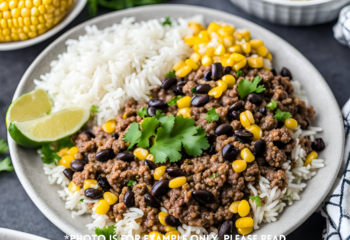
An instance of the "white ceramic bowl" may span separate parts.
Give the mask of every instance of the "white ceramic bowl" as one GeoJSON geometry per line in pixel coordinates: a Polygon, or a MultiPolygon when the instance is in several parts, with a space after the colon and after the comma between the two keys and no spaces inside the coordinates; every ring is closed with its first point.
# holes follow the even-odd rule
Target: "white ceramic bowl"
{"type": "Polygon", "coordinates": [[[67,16],[59,23],[51,29],[45,33],[37,37],[23,41],[10,42],[6,43],[0,43],[0,51],[6,51],[20,49],[34,45],[43,41],[54,35],[60,31],[76,18],[77,16],[82,10],[86,4],[87,0],[75,0],[71,8],[67,14],[67,16]]]}
{"type": "Polygon", "coordinates": [[[299,26],[305,26],[319,24],[329,22],[336,19],[342,7],[349,3],[350,3],[350,0],[318,0],[302,1],[280,0],[232,0],[230,1],[248,13],[253,15],[261,19],[277,24],[299,26]]]}
{"type": "MultiPolygon", "coordinates": [[[[238,28],[246,28],[250,30],[253,36],[262,39],[274,56],[274,65],[277,70],[285,66],[291,70],[294,78],[299,80],[309,97],[310,103],[315,107],[317,114],[313,124],[324,129],[322,135],[327,147],[320,155],[325,161],[326,167],[319,170],[317,175],[309,181],[308,185],[301,195],[302,200],[287,208],[279,217],[278,222],[264,225],[253,234],[262,235],[273,234],[280,235],[289,233],[297,227],[313,213],[330,190],[339,170],[342,159],[344,144],[344,132],[342,118],[338,105],[330,89],[321,75],[307,59],[293,47],[281,38],[267,30],[253,23],[236,16],[227,13],[206,8],[183,5],[154,5],[119,11],[104,15],[81,24],[67,32],[57,39],[40,54],[27,70],[21,80],[14,95],[13,99],[17,98],[22,94],[34,89],[33,79],[50,70],[49,62],[57,58],[58,54],[66,51],[65,40],[70,39],[77,39],[79,35],[84,34],[84,26],[94,24],[101,28],[120,22],[123,17],[134,16],[137,21],[169,16],[176,17],[188,17],[198,14],[204,15],[206,25],[214,20],[221,20],[233,24],[238,28]]],[[[70,210],[65,210],[64,203],[57,194],[58,186],[50,186],[47,179],[42,170],[43,165],[35,149],[26,149],[19,146],[8,136],[9,144],[12,160],[18,177],[28,194],[36,205],[56,226],[69,235],[86,234],[93,233],[86,229],[85,225],[93,221],[90,215],[71,218],[70,210]]]]}

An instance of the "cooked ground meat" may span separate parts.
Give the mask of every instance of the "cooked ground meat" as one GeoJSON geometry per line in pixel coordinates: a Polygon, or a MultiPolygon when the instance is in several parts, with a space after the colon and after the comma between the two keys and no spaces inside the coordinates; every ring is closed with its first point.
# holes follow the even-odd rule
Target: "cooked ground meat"
{"type": "MultiPolygon", "coordinates": [[[[179,219],[182,223],[193,226],[200,226],[209,229],[217,226],[223,221],[232,219],[235,215],[228,210],[232,202],[248,198],[251,193],[247,185],[251,184],[258,189],[259,177],[263,176],[269,180],[272,188],[276,186],[283,190],[288,186],[287,175],[281,167],[289,158],[290,154],[296,143],[292,138],[292,131],[279,123],[274,117],[274,111],[266,108],[271,99],[275,100],[280,110],[290,112],[300,125],[304,128],[313,118],[315,113],[312,107],[307,107],[305,102],[296,98],[293,94],[294,89],[288,77],[275,76],[269,71],[262,69],[250,69],[246,66],[242,71],[242,76],[238,77],[235,71],[231,71],[232,75],[236,77],[236,85],[231,89],[227,89],[220,98],[210,97],[209,101],[203,107],[191,107],[191,114],[196,126],[200,126],[209,134],[215,134],[215,129],[222,124],[230,124],[234,131],[243,129],[238,115],[243,111],[248,110],[252,112],[255,122],[261,129],[263,133],[262,138],[266,143],[266,150],[261,156],[256,156],[255,161],[248,163],[246,169],[242,173],[235,172],[232,168],[232,162],[224,159],[221,152],[224,146],[231,144],[240,150],[247,148],[254,152],[254,141],[234,135],[236,134],[215,136],[212,145],[215,153],[206,151],[202,156],[192,158],[183,153],[183,158],[176,164],[172,163],[158,164],[158,166],[177,167],[183,170],[187,177],[187,183],[180,188],[170,189],[161,196],[157,196],[160,205],[166,208],[170,214],[179,219]],[[232,105],[240,100],[237,85],[242,79],[253,80],[255,76],[260,76],[266,89],[260,96],[262,101],[259,105],[248,100],[243,101],[242,107],[234,113],[229,109],[232,105]],[[213,202],[209,204],[203,204],[196,201],[191,194],[196,190],[204,190],[212,194],[213,202]],[[209,123],[206,118],[208,110],[214,108],[220,119],[209,123]]],[[[139,208],[145,213],[140,222],[143,232],[158,231],[164,232],[165,228],[159,221],[158,217],[159,209],[147,205],[145,201],[145,194],[151,194],[152,187],[156,182],[153,177],[154,171],[143,161],[135,160],[128,162],[117,159],[116,154],[127,151],[129,144],[122,140],[131,123],[139,122],[143,119],[137,115],[137,110],[146,106],[146,103],[139,104],[132,99],[126,102],[125,107],[116,117],[116,127],[115,132],[118,137],[113,138],[111,134],[105,133],[101,127],[93,127],[94,139],[82,132],[74,137],[76,146],[80,149],[75,158],[88,161],[83,171],[74,173],[73,180],[77,186],[82,187],[86,179],[97,179],[99,175],[106,178],[110,186],[109,190],[117,195],[119,200],[111,209],[108,215],[112,218],[121,219],[128,208],[123,201],[126,193],[130,191],[134,192],[135,206],[139,208]],[[115,156],[105,162],[96,161],[95,154],[103,149],[112,149],[115,156]],[[138,181],[135,186],[127,186],[130,180],[138,181]]],[[[182,88],[183,95],[194,96],[192,89],[199,84],[209,84],[212,88],[217,86],[216,81],[204,81],[203,76],[211,67],[202,67],[192,72],[183,79],[177,78],[177,82],[188,81],[182,88]]],[[[172,89],[166,90],[158,88],[151,91],[153,98],[168,101],[178,94],[174,93],[172,89]]],[[[306,138],[300,138],[300,143],[307,153],[311,151],[311,141],[306,138]]],[[[177,106],[171,106],[162,111],[167,115],[177,114],[177,106]]],[[[164,174],[160,180],[171,179],[168,175],[164,174]]],[[[241,159],[239,153],[235,159],[241,159]]]]}

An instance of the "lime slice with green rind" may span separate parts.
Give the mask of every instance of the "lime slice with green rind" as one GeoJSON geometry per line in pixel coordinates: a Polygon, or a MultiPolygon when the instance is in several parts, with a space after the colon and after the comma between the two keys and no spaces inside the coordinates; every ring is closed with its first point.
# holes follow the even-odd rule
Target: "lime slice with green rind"
{"type": "Polygon", "coordinates": [[[8,129],[10,123],[14,121],[21,122],[31,120],[42,117],[50,113],[52,107],[50,99],[48,95],[45,90],[38,89],[21,96],[17,99],[10,105],[6,114],[6,125],[8,129]]]}
{"type": "Polygon", "coordinates": [[[69,108],[71,109],[66,109],[56,112],[50,114],[43,117],[27,121],[20,122],[16,121],[9,123],[9,132],[14,141],[16,141],[20,145],[26,147],[37,147],[45,143],[49,142],[53,142],[63,138],[71,135],[78,131],[88,120],[90,116],[90,112],[83,108],[69,108]]]}

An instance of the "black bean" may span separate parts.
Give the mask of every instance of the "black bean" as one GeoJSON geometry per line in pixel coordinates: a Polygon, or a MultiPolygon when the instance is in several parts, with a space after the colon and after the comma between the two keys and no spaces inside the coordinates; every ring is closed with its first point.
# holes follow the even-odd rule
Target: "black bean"
{"type": "Polygon", "coordinates": [[[217,80],[221,79],[223,70],[222,65],[219,61],[218,63],[215,63],[211,65],[212,77],[213,80],[217,80]]]}
{"type": "Polygon", "coordinates": [[[98,199],[102,197],[103,196],[103,192],[97,189],[91,188],[89,188],[85,190],[85,196],[92,199],[98,199]]]}
{"type": "Polygon", "coordinates": [[[92,138],[95,138],[95,135],[90,131],[85,131],[81,132],[88,136],[89,140],[92,138]]]}
{"type": "Polygon", "coordinates": [[[210,155],[214,155],[216,152],[216,150],[215,145],[212,145],[207,149],[204,151],[210,155]]]}
{"type": "Polygon", "coordinates": [[[266,160],[262,157],[256,157],[256,161],[259,167],[260,166],[264,166],[266,164],[266,160]]]}
{"type": "Polygon", "coordinates": [[[234,135],[242,138],[252,138],[254,136],[250,131],[246,130],[235,130],[234,133],[234,135]]]}
{"type": "Polygon", "coordinates": [[[176,85],[172,87],[172,90],[175,95],[184,95],[183,90],[183,86],[180,86],[176,85]]]}
{"type": "Polygon", "coordinates": [[[231,111],[233,112],[228,112],[228,116],[230,121],[234,120],[238,120],[240,119],[240,115],[241,111],[231,111]]]}
{"type": "Polygon", "coordinates": [[[169,215],[165,217],[164,220],[167,225],[172,227],[176,227],[181,225],[181,224],[180,220],[172,215],[169,215]]]}
{"type": "Polygon", "coordinates": [[[184,86],[187,84],[187,81],[180,81],[175,85],[183,87],[184,86]]]}
{"type": "Polygon", "coordinates": [[[157,109],[154,107],[148,107],[147,110],[147,114],[151,117],[155,116],[156,114],[157,109]]]}
{"type": "Polygon", "coordinates": [[[111,187],[106,177],[102,177],[100,174],[98,178],[98,183],[101,188],[106,191],[110,189],[111,187]]]}
{"type": "Polygon", "coordinates": [[[235,139],[236,137],[236,141],[240,141],[238,142],[245,144],[250,144],[252,140],[250,139],[245,138],[241,138],[236,136],[235,139]]]}
{"type": "Polygon", "coordinates": [[[74,171],[72,169],[68,168],[66,168],[63,172],[63,173],[66,177],[67,179],[72,180],[73,179],[74,171]]]}
{"type": "Polygon", "coordinates": [[[240,151],[239,149],[235,147],[231,144],[228,144],[224,146],[222,150],[222,155],[225,160],[230,160],[235,159],[237,155],[240,151]]]}
{"type": "Polygon", "coordinates": [[[261,96],[257,94],[253,93],[252,93],[248,95],[247,100],[256,105],[257,106],[261,105],[261,104],[263,100],[261,96]]]}
{"type": "Polygon", "coordinates": [[[135,205],[134,192],[132,191],[127,192],[124,196],[124,199],[123,200],[125,205],[129,208],[134,206],[135,205]]]}
{"type": "Polygon", "coordinates": [[[261,139],[257,141],[254,144],[254,151],[257,156],[263,156],[265,152],[266,147],[266,143],[264,139],[261,139]]]}
{"type": "Polygon", "coordinates": [[[267,112],[266,107],[263,107],[258,110],[261,114],[266,115],[266,110],[267,112]]]}
{"type": "Polygon", "coordinates": [[[271,69],[271,74],[272,72],[273,76],[277,76],[277,73],[275,69],[271,69]]]}
{"type": "Polygon", "coordinates": [[[169,180],[161,180],[154,184],[151,191],[152,195],[157,196],[163,195],[164,194],[168,191],[169,187],[169,180]]]}
{"type": "Polygon", "coordinates": [[[120,136],[116,133],[114,133],[113,132],[112,137],[117,140],[119,137],[120,136]]]}
{"type": "Polygon", "coordinates": [[[306,122],[306,125],[304,125],[304,128],[302,124],[301,127],[304,131],[305,130],[307,129],[309,125],[309,121],[305,119],[304,121],[306,122]]]}
{"type": "Polygon", "coordinates": [[[279,128],[278,129],[283,127],[284,126],[284,122],[280,122],[279,120],[277,127],[275,128],[279,128]]]}
{"type": "Polygon", "coordinates": [[[114,157],[114,154],[112,149],[104,149],[106,150],[102,150],[96,153],[95,158],[97,161],[101,162],[105,162],[114,157]]]}
{"type": "Polygon", "coordinates": [[[177,83],[177,81],[176,77],[167,77],[169,78],[165,78],[162,82],[161,88],[166,89],[168,89],[177,83]]]}
{"type": "Polygon", "coordinates": [[[74,160],[70,163],[70,167],[73,171],[78,172],[80,172],[84,170],[84,167],[86,164],[84,161],[80,160],[74,160]]]}
{"type": "Polygon", "coordinates": [[[233,128],[232,127],[230,124],[222,124],[218,126],[215,130],[215,132],[216,136],[225,135],[230,136],[232,133],[233,128]]]}
{"type": "Polygon", "coordinates": [[[153,162],[149,160],[145,160],[145,165],[147,166],[152,170],[156,169],[157,167],[157,165],[153,162]]]}
{"type": "Polygon", "coordinates": [[[235,226],[233,221],[229,220],[230,221],[226,221],[220,226],[218,234],[219,240],[223,240],[232,239],[236,238],[234,236],[235,230],[235,226]],[[226,239],[225,237],[226,235],[226,239]],[[228,236],[230,237],[227,237],[228,236]]]}
{"type": "Polygon", "coordinates": [[[281,141],[273,141],[274,146],[276,146],[280,149],[283,149],[284,148],[286,144],[281,141]]]}
{"type": "Polygon", "coordinates": [[[191,101],[191,105],[196,107],[200,107],[205,105],[209,100],[209,96],[207,95],[197,95],[193,97],[191,101]]]}
{"type": "Polygon", "coordinates": [[[206,94],[211,90],[211,86],[208,84],[200,84],[202,85],[197,85],[196,88],[195,87],[197,93],[202,94],[206,94]]]}
{"type": "Polygon", "coordinates": [[[205,190],[194,190],[196,191],[192,191],[192,197],[198,202],[204,205],[212,203],[214,200],[214,195],[212,193],[205,190]]]}
{"type": "Polygon", "coordinates": [[[241,100],[237,102],[230,106],[228,110],[229,112],[241,110],[244,106],[244,102],[241,100]]]}
{"type": "Polygon", "coordinates": [[[155,197],[147,193],[144,196],[145,201],[148,206],[156,208],[160,208],[161,205],[160,204],[159,200],[155,197]]]}
{"type": "Polygon", "coordinates": [[[228,66],[224,67],[223,71],[225,75],[230,74],[232,70],[232,67],[231,66],[228,66]]]}
{"type": "Polygon", "coordinates": [[[208,140],[209,144],[212,144],[214,140],[215,136],[215,135],[208,133],[206,133],[206,137],[208,140]]]}
{"type": "Polygon", "coordinates": [[[153,107],[157,109],[165,109],[167,106],[167,102],[163,100],[159,99],[151,99],[148,104],[149,107],[153,107]]]}
{"type": "Polygon", "coordinates": [[[284,67],[283,67],[281,71],[281,75],[284,77],[289,77],[289,80],[292,80],[293,78],[291,73],[290,70],[284,67]]]}
{"type": "Polygon", "coordinates": [[[312,146],[311,144],[313,150],[317,151],[321,151],[325,148],[325,144],[322,138],[316,138],[315,141],[312,142],[312,146]]]}
{"type": "Polygon", "coordinates": [[[169,177],[176,178],[174,177],[186,176],[185,172],[182,169],[173,167],[168,167],[166,170],[167,173],[169,177]]]}
{"type": "Polygon", "coordinates": [[[117,156],[117,159],[122,160],[128,162],[130,162],[134,160],[134,155],[132,153],[124,152],[123,153],[119,153],[117,156]]]}
{"type": "Polygon", "coordinates": [[[211,81],[212,79],[212,70],[207,71],[204,75],[204,79],[207,81],[211,81]]]}

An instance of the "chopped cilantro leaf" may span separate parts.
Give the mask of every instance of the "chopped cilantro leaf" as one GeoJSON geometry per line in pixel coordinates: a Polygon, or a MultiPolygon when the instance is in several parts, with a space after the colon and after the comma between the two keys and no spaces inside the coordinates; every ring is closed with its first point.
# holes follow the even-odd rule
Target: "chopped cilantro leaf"
{"type": "Polygon", "coordinates": [[[137,184],[137,181],[133,180],[129,180],[129,181],[127,185],[127,186],[131,187],[137,184]]]}
{"type": "Polygon", "coordinates": [[[15,170],[14,169],[9,157],[6,157],[5,159],[0,162],[0,172],[3,171],[11,172],[15,170]]]}
{"type": "Polygon", "coordinates": [[[253,199],[251,200],[255,201],[256,205],[258,206],[262,206],[260,201],[261,199],[259,195],[255,196],[249,196],[249,199],[253,199]]]}
{"type": "Polygon", "coordinates": [[[57,148],[58,151],[64,148],[70,148],[74,146],[73,142],[71,141],[70,137],[66,137],[62,139],[61,139],[56,142],[57,148]]]}
{"type": "Polygon", "coordinates": [[[91,109],[90,110],[91,113],[94,114],[99,112],[99,107],[95,105],[92,105],[91,109]]]}
{"type": "Polygon", "coordinates": [[[197,87],[193,87],[191,90],[192,93],[195,94],[197,93],[196,88],[197,87]]]}
{"type": "Polygon", "coordinates": [[[205,118],[208,122],[209,123],[213,121],[217,121],[219,120],[219,116],[216,112],[215,108],[211,108],[211,109],[207,111],[207,116],[205,116],[205,118]]]}
{"type": "Polygon", "coordinates": [[[267,104],[267,106],[266,107],[271,110],[273,110],[277,108],[277,102],[273,100],[271,100],[271,102],[267,104]]]}
{"type": "Polygon", "coordinates": [[[124,140],[130,144],[128,148],[128,150],[132,149],[134,145],[138,143],[139,140],[142,135],[141,131],[140,131],[138,123],[134,122],[130,125],[128,132],[124,135],[124,140]]]}
{"type": "Polygon", "coordinates": [[[148,148],[149,146],[150,141],[149,140],[150,138],[155,136],[156,134],[156,132],[155,132],[158,127],[160,123],[160,122],[158,119],[154,118],[145,118],[141,125],[142,130],[140,139],[138,142],[138,146],[142,148],[148,148]]]}
{"type": "Polygon", "coordinates": [[[169,101],[167,102],[168,106],[171,106],[176,105],[177,101],[183,97],[180,95],[179,95],[174,97],[169,101]]]}
{"type": "Polygon", "coordinates": [[[211,178],[214,178],[220,176],[220,174],[216,173],[214,174],[213,175],[212,173],[211,178]]]}
{"type": "Polygon", "coordinates": [[[240,70],[236,73],[237,77],[243,76],[242,75],[242,71],[240,70]]]}
{"type": "Polygon", "coordinates": [[[95,229],[95,233],[97,236],[101,236],[101,235],[105,237],[106,240],[115,239],[116,239],[115,228],[116,228],[115,225],[110,225],[109,227],[105,226],[102,228],[96,227],[95,229]]]}
{"type": "Polygon", "coordinates": [[[239,90],[241,100],[245,99],[245,97],[249,94],[254,92],[256,93],[260,93],[264,91],[265,89],[264,85],[262,85],[258,86],[259,82],[263,79],[258,76],[256,76],[252,82],[245,79],[242,80],[238,85],[238,92],[239,90]]]}
{"type": "Polygon", "coordinates": [[[285,112],[280,110],[281,109],[277,109],[277,111],[275,113],[274,119],[278,120],[279,121],[283,121],[288,118],[291,118],[292,116],[289,112],[285,112]]]}
{"type": "Polygon", "coordinates": [[[161,24],[164,26],[167,25],[171,26],[172,24],[171,20],[170,22],[170,17],[168,17],[170,16],[166,17],[165,21],[161,24]]]}
{"type": "Polygon", "coordinates": [[[150,95],[146,95],[151,99],[153,98],[153,95],[152,94],[148,94],[150,95]]]}
{"type": "Polygon", "coordinates": [[[9,149],[8,144],[4,139],[1,139],[0,142],[0,154],[4,154],[8,152],[9,149]]]}
{"type": "Polygon", "coordinates": [[[38,152],[41,156],[42,161],[46,164],[55,163],[57,165],[59,160],[61,159],[57,154],[57,152],[51,148],[50,144],[48,143],[46,144],[44,144],[41,149],[38,150],[38,152]]]}
{"type": "Polygon", "coordinates": [[[80,199],[80,202],[83,202],[84,200],[85,199],[80,199]]]}
{"type": "Polygon", "coordinates": [[[143,107],[137,111],[137,114],[143,118],[147,117],[148,115],[147,111],[147,107],[143,107]]]}
{"type": "Polygon", "coordinates": [[[169,72],[165,75],[166,78],[171,77],[176,77],[175,70],[173,70],[169,72]]]}

